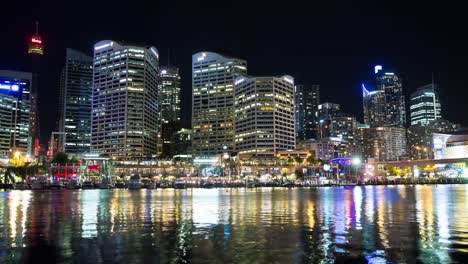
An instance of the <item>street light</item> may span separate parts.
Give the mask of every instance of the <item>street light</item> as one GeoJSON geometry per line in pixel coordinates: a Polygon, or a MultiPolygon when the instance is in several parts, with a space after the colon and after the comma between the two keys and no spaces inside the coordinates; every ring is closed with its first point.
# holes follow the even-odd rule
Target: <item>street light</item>
{"type": "Polygon", "coordinates": [[[362,161],[361,160],[359,157],[355,157],[352,159],[352,163],[355,167],[355,177],[357,180],[357,174],[358,168],[362,161]]]}

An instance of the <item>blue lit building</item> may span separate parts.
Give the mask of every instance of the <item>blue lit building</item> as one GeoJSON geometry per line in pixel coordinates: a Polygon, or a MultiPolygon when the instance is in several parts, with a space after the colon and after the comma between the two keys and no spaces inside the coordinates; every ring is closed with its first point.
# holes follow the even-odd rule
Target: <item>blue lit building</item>
{"type": "Polygon", "coordinates": [[[12,153],[16,151],[26,154],[31,153],[32,141],[29,133],[31,118],[30,114],[31,106],[31,94],[32,74],[28,72],[6,71],[2,70],[0,73],[0,158],[4,158],[11,157],[12,153]]]}

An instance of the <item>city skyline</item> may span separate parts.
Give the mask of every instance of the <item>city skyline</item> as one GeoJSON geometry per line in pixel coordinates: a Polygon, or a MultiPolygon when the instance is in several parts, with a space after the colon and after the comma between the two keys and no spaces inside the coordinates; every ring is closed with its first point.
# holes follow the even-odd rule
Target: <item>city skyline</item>
{"type": "MultiPolygon", "coordinates": [[[[360,12],[358,3],[351,8],[357,13],[340,18],[340,11],[332,12],[327,5],[314,6],[318,12],[308,13],[300,10],[301,5],[286,8],[285,12],[297,11],[296,16],[284,25],[278,27],[278,32],[286,33],[289,26],[295,25],[290,35],[296,39],[290,43],[283,40],[272,43],[273,36],[265,33],[255,37],[255,32],[270,33],[279,22],[275,22],[273,14],[262,17],[267,21],[271,21],[272,25],[262,29],[256,23],[260,18],[248,15],[238,22],[252,27],[251,32],[232,39],[232,32],[243,31],[230,25],[215,25],[207,31],[200,29],[188,30],[195,13],[216,11],[220,7],[190,4],[174,18],[173,23],[165,23],[167,15],[163,14],[152,25],[157,25],[150,31],[144,31],[150,27],[133,21],[128,25],[119,21],[103,22],[91,27],[97,20],[97,15],[91,15],[89,22],[80,19],[72,21],[66,17],[84,10],[78,9],[73,11],[55,8],[54,13],[58,16],[48,16],[50,11],[40,7],[36,10],[24,12],[20,17],[12,17],[6,25],[12,25],[5,31],[11,36],[9,42],[2,43],[0,69],[30,71],[30,61],[26,53],[28,36],[34,32],[34,20],[38,19],[41,24],[41,35],[45,45],[45,53],[42,59],[47,68],[42,70],[40,85],[40,104],[46,116],[58,116],[55,106],[58,102],[59,76],[66,48],[73,48],[91,55],[93,44],[102,39],[120,39],[140,44],[156,45],[160,49],[162,65],[170,58],[171,65],[181,67],[181,97],[182,127],[189,127],[191,116],[191,70],[190,59],[192,54],[205,50],[231,55],[250,62],[249,73],[255,76],[264,76],[289,74],[295,78],[297,83],[307,85],[317,84],[321,86],[322,103],[328,101],[341,104],[344,111],[355,115],[362,122],[362,104],[360,90],[360,83],[374,73],[369,70],[376,64],[386,65],[401,75],[406,98],[419,87],[430,82],[433,73],[440,88],[443,116],[452,121],[467,126],[468,113],[457,111],[463,104],[462,96],[454,96],[454,94],[464,95],[467,82],[461,73],[467,70],[463,62],[467,52],[462,49],[463,40],[452,43],[450,47],[442,39],[456,38],[451,32],[458,32],[457,16],[444,20],[438,19],[429,26],[417,20],[428,14],[446,16],[452,11],[429,3],[420,10],[413,6],[405,6],[406,10],[399,10],[398,5],[375,16],[375,6],[370,5],[360,12]],[[390,36],[375,33],[375,28],[391,30],[394,34],[390,36]],[[346,19],[360,14],[361,18],[351,21],[349,27],[343,25],[346,19]],[[318,14],[321,9],[331,18],[324,20],[326,16],[318,14]],[[426,41],[428,36],[433,36],[431,43],[426,41]],[[138,25],[142,30],[130,30],[138,25]],[[407,25],[412,25],[412,30],[407,30],[407,25]],[[412,14],[414,18],[403,16],[412,14]],[[442,31],[446,26],[449,31],[442,31]]],[[[42,144],[52,130],[55,123],[42,117],[42,144]]],[[[234,17],[238,8],[231,6],[226,15],[228,19],[234,17]]],[[[275,15],[281,11],[275,8],[268,7],[275,15]]],[[[160,8],[170,8],[170,4],[165,3],[160,8]]],[[[202,16],[201,22],[209,20],[202,16]]]]}

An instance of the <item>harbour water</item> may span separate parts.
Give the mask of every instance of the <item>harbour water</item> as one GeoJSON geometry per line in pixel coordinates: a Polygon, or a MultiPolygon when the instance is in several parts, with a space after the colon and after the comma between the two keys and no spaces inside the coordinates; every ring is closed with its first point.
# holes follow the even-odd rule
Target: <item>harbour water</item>
{"type": "Polygon", "coordinates": [[[468,185],[421,185],[417,186],[372,186],[305,188],[200,189],[84,190],[6,191],[0,192],[0,263],[231,263],[465,263],[468,258],[468,185]]]}

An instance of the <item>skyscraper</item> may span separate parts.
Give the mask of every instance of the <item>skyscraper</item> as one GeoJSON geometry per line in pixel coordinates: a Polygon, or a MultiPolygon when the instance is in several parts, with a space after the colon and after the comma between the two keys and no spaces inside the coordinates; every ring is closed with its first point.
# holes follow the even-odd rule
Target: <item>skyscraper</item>
{"type": "Polygon", "coordinates": [[[32,74],[27,72],[8,71],[2,70],[0,73],[0,158],[12,157],[12,153],[18,151],[25,155],[31,153],[32,145],[29,132],[31,119],[30,120],[31,97],[30,93],[32,82],[32,74]]]}
{"type": "Polygon", "coordinates": [[[161,86],[158,97],[161,117],[162,155],[166,157],[171,157],[174,155],[171,150],[171,141],[173,134],[177,132],[180,128],[180,90],[181,92],[179,69],[175,67],[168,66],[164,67],[161,67],[160,73],[161,79],[161,86]]]}
{"type": "Polygon", "coordinates": [[[62,70],[62,74],[60,94],[60,102],[59,137],[58,148],[63,151],[70,154],[80,154],[90,151],[91,133],[91,100],[92,94],[93,66],[93,58],[81,52],[68,48],[66,51],[66,57],[65,64],[62,70]]]}
{"type": "Polygon", "coordinates": [[[131,45],[124,45],[107,39],[94,44],[94,64],[92,102],[91,151],[103,154],[123,160],[142,160],[156,155],[159,129],[158,106],[159,68],[159,53],[154,46],[146,47],[131,45]]]}
{"type": "Polygon", "coordinates": [[[384,90],[368,91],[365,85],[362,83],[363,97],[364,123],[369,125],[373,127],[384,126],[386,123],[385,94],[384,90]]]}
{"type": "Polygon", "coordinates": [[[372,127],[380,126],[405,127],[406,123],[406,115],[405,100],[403,92],[401,79],[394,72],[384,72],[382,65],[376,65],[374,69],[374,75],[370,85],[374,89],[369,89],[369,87],[362,83],[363,95],[364,121],[372,127]]]}
{"type": "Polygon", "coordinates": [[[44,46],[43,41],[39,34],[39,24],[36,20],[35,34],[30,38],[28,45],[28,53],[32,59],[32,82],[30,94],[31,98],[31,107],[30,116],[31,120],[30,129],[30,136],[32,143],[31,155],[32,154],[37,157],[39,156],[40,144],[39,145],[40,129],[39,123],[38,104],[38,94],[39,78],[38,78],[40,67],[40,58],[44,53],[44,46]]]}
{"type": "Polygon", "coordinates": [[[206,156],[219,154],[233,150],[234,142],[233,122],[234,116],[234,79],[239,76],[247,74],[247,62],[241,59],[228,57],[212,52],[201,52],[192,55],[192,116],[193,138],[193,151],[195,156],[206,156]]]}
{"type": "Polygon", "coordinates": [[[319,97],[319,85],[303,86],[305,85],[296,85],[295,88],[294,105],[295,103],[295,113],[296,135],[298,140],[305,140],[317,137],[318,113],[319,97]]]}
{"type": "Polygon", "coordinates": [[[235,80],[234,95],[235,117],[234,122],[235,148],[241,158],[266,159],[271,159],[276,155],[277,151],[295,149],[294,99],[294,79],[290,76],[285,75],[277,77],[240,77],[235,80]]]}
{"type": "Polygon", "coordinates": [[[428,125],[432,121],[441,118],[441,105],[438,97],[435,93],[436,87],[433,83],[419,88],[411,94],[410,99],[410,111],[411,125],[419,125],[424,126],[428,125]]]}
{"type": "Polygon", "coordinates": [[[317,131],[318,134],[317,137],[320,138],[330,137],[331,135],[330,126],[332,122],[332,121],[338,114],[340,110],[340,106],[341,105],[328,102],[324,102],[326,103],[319,104],[317,108],[317,116],[318,120],[317,131]]]}

